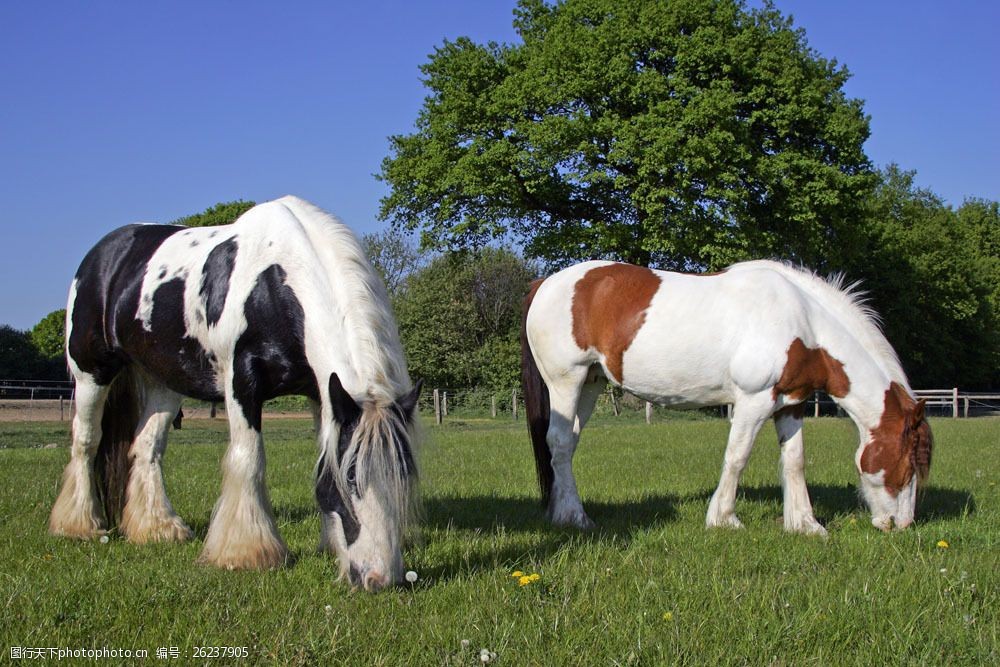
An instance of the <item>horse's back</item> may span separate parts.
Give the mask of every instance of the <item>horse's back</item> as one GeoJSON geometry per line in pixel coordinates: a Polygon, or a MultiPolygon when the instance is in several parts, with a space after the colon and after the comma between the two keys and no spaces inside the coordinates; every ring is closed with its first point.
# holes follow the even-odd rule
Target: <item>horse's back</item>
{"type": "Polygon", "coordinates": [[[705,275],[666,272],[607,262],[589,262],[571,267],[544,280],[527,319],[529,340],[539,347],[540,367],[548,366],[550,376],[559,376],[561,366],[601,364],[608,379],[639,395],[678,405],[697,405],[731,401],[735,390],[751,392],[762,389],[780,376],[785,351],[794,335],[811,338],[809,304],[800,289],[765,264],[751,270],[705,275]]]}
{"type": "Polygon", "coordinates": [[[71,292],[71,352],[85,372],[99,372],[107,383],[125,363],[140,364],[148,376],[180,393],[205,400],[220,400],[231,383],[227,375],[248,374],[253,363],[257,379],[254,391],[265,398],[292,392],[317,397],[317,375],[337,372],[351,391],[359,396],[392,384],[384,393],[394,397],[409,386],[403,353],[384,289],[353,233],[335,218],[299,198],[288,197],[254,206],[231,225],[194,228],[135,224],[109,233],[86,257],[71,292]]]}
{"type": "Polygon", "coordinates": [[[99,383],[107,384],[125,361],[120,348],[117,323],[137,311],[139,297],[135,276],[143,276],[150,258],[165,241],[183,228],[177,226],[134,224],[116,229],[106,235],[84,257],[74,277],[67,306],[68,316],[67,346],[69,355],[80,370],[96,376],[99,383]]]}

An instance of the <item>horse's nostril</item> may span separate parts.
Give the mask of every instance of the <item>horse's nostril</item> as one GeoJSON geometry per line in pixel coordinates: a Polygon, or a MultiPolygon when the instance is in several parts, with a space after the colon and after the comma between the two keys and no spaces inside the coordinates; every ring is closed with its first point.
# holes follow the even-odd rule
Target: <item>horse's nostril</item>
{"type": "Polygon", "coordinates": [[[365,574],[364,579],[364,587],[366,591],[374,592],[383,589],[388,585],[389,581],[388,577],[376,571],[372,570],[365,574]]]}

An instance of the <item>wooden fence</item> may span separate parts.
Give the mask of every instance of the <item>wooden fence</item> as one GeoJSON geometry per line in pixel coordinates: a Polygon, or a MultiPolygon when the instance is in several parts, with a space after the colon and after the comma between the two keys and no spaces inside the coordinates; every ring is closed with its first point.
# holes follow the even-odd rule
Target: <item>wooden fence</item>
{"type": "MultiPolygon", "coordinates": [[[[970,410],[987,411],[993,413],[1000,413],[1000,394],[985,392],[962,392],[957,388],[945,389],[913,390],[917,397],[926,399],[929,407],[942,408],[954,418],[970,417],[970,410]]],[[[434,389],[429,399],[432,403],[435,423],[440,425],[447,417],[456,397],[463,397],[464,391],[434,389]]],[[[826,414],[843,415],[843,411],[825,393],[817,392],[806,403],[806,413],[816,417],[826,414]]],[[[518,419],[519,407],[523,409],[523,399],[516,388],[504,395],[504,409],[514,420],[518,419]]],[[[616,417],[625,409],[623,397],[609,387],[605,399],[616,417]]],[[[639,401],[644,413],[646,423],[652,423],[654,414],[654,404],[647,401],[639,401]]],[[[490,398],[490,416],[495,419],[499,413],[496,392],[490,398]]],[[[720,405],[721,415],[731,420],[733,405],[720,405]]],[[[637,399],[632,398],[630,403],[635,403],[637,399]]]]}
{"type": "MultiPolygon", "coordinates": [[[[71,417],[74,400],[72,382],[0,381],[0,421],[31,419],[67,419],[71,417]]],[[[519,388],[503,392],[490,392],[483,390],[460,390],[436,389],[424,393],[422,400],[426,409],[433,411],[436,424],[442,424],[456,405],[461,413],[477,412],[483,414],[488,411],[491,418],[506,415],[516,421],[523,412],[523,399],[519,388]]],[[[1000,412],[1000,393],[980,392],[963,392],[958,388],[914,390],[916,396],[926,399],[929,407],[939,409],[954,418],[969,417],[971,413],[1000,412]]],[[[654,416],[654,404],[626,396],[609,388],[603,404],[618,416],[623,410],[643,411],[646,423],[652,423],[654,416]]],[[[807,413],[817,417],[823,414],[841,414],[829,398],[818,391],[807,403],[807,413]]],[[[720,406],[720,415],[728,418],[732,417],[732,405],[720,406]]]]}

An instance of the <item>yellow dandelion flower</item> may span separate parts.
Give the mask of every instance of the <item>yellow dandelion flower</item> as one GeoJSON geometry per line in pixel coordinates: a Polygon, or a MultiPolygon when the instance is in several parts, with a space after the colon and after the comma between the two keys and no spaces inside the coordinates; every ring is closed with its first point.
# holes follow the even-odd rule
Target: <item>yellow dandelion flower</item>
{"type": "Polygon", "coordinates": [[[523,571],[518,570],[513,572],[510,576],[511,576],[511,578],[519,579],[524,576],[525,576],[523,571]]]}
{"type": "Polygon", "coordinates": [[[531,575],[528,575],[528,579],[533,582],[538,580],[540,579],[540,575],[536,573],[532,573],[531,575]]]}
{"type": "Polygon", "coordinates": [[[947,541],[943,540],[939,540],[936,545],[938,548],[945,549],[949,548],[949,545],[947,541]]]}
{"type": "Polygon", "coordinates": [[[519,585],[523,587],[524,586],[529,585],[533,580],[528,576],[521,576],[518,580],[519,585]]]}
{"type": "Polygon", "coordinates": [[[669,622],[673,620],[673,615],[671,611],[668,611],[663,614],[663,620],[669,622]]]}

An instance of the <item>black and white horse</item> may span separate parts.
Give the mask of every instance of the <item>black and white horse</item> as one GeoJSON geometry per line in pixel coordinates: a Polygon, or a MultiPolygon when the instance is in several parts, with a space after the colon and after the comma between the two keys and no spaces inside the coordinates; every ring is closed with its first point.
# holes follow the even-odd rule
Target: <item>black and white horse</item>
{"type": "Polygon", "coordinates": [[[413,425],[419,386],[412,387],[386,292],[351,231],[330,215],[297,198],[287,197],[254,207],[232,225],[203,228],[133,224],[111,232],[86,255],[71,286],[67,310],[67,358],[77,386],[71,458],[49,521],[51,533],[81,538],[99,536],[116,520],[123,535],[134,543],[189,540],[193,533],[174,511],[166,495],[161,467],[169,427],[184,396],[226,403],[231,440],[223,462],[222,490],[212,516],[199,561],[228,569],[278,567],[287,561],[288,550],[277,530],[265,484],[265,459],[261,430],[262,402],[278,395],[300,394],[312,400],[319,448],[315,493],[322,513],[321,549],[337,554],[342,572],[353,585],[374,591],[399,580],[402,572],[401,542],[412,515],[416,479],[413,425]]]}

